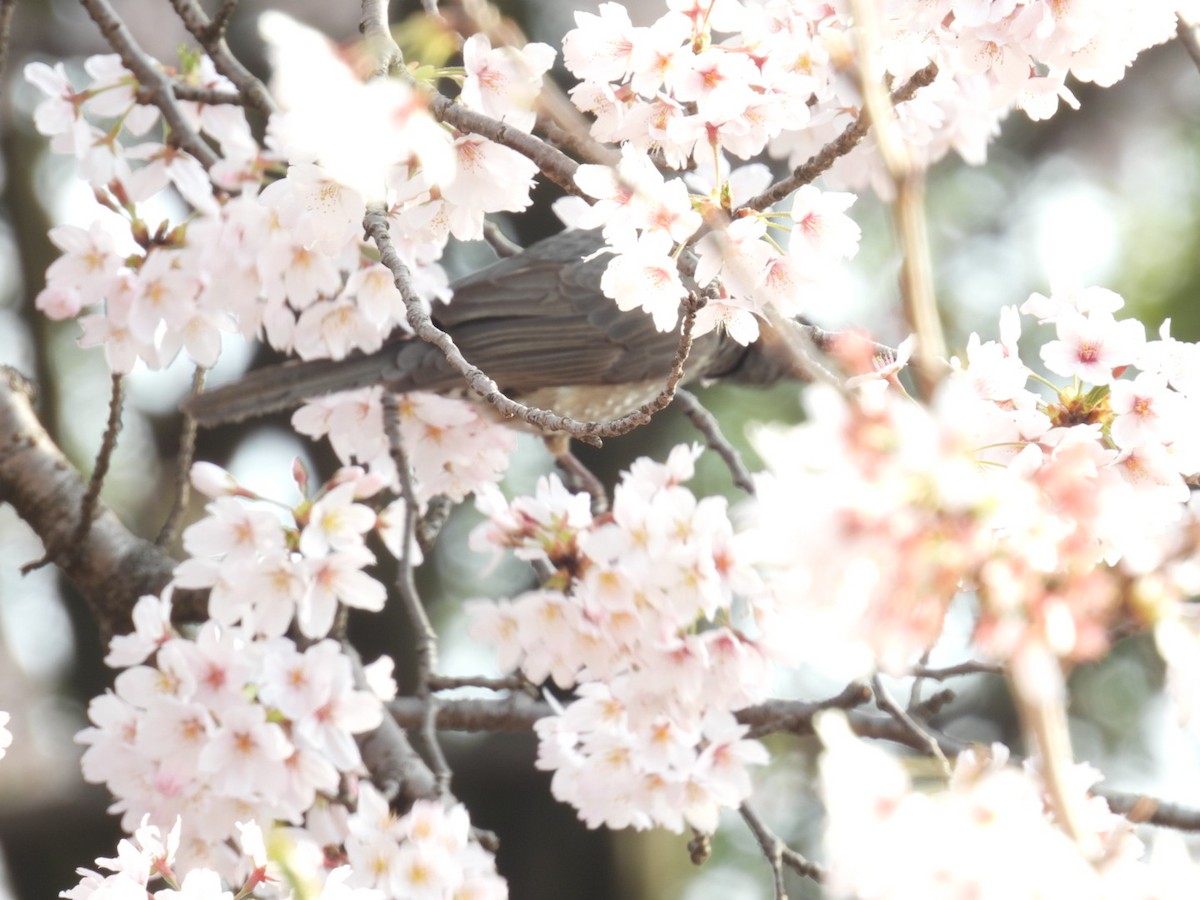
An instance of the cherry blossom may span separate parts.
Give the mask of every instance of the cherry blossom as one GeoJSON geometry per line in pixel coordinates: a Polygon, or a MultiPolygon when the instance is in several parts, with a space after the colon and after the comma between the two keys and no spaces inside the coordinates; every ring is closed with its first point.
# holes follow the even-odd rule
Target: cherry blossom
{"type": "MultiPolygon", "coordinates": [[[[355,740],[379,726],[396,687],[386,658],[357,687],[353,662],[329,634],[341,608],[378,611],[388,599],[366,542],[375,530],[393,555],[420,563],[417,545],[402,546],[409,516],[424,514],[433,497],[478,498],[474,549],[534,562],[541,582],[516,596],[468,603],[471,638],[494,649],[500,668],[559,690],[538,731],[538,765],[588,826],[716,830],[721,812],[745,803],[768,752],[735,717],[801,664],[850,678],[907,670],[939,641],[950,606],[969,594],[972,650],[1010,664],[1017,699],[1062,705],[1067,667],[1105,654],[1114,633],[1130,625],[1152,627],[1183,719],[1196,723],[1195,535],[1198,512],[1187,483],[1200,469],[1198,347],[1119,316],[1124,300],[1108,289],[1059,286],[1001,314],[998,340],[973,335],[927,406],[895,391],[910,345],[886,362],[867,358],[851,340],[830,354],[851,377],[806,389],[804,425],[758,429],[757,498],[738,507],[692,492],[696,447],[631,464],[602,515],[552,477],[508,501],[497,486],[515,441],[511,433],[459,399],[412,393],[396,401],[412,473],[396,473],[377,387],[310,401],[292,419],[298,433],[327,438],[346,468],[317,488],[297,469],[298,503],[271,502],[203,463],[191,475],[210,503],[182,537],[187,556],[165,590],[136,602],[131,633],[112,640],[106,662],[119,670],[113,689],[89,703],[82,771],[110,789],[128,838],[64,897],[184,898],[287,894],[270,873],[288,871],[328,900],[507,895],[462,806],[421,800],[399,816],[371,783],[355,740]],[[170,623],[176,589],[208,589],[208,621],[181,632],[170,623]],[[1054,324],[1056,338],[1035,349],[1019,315],[1054,324]],[[266,854],[273,828],[292,849],[286,862],[266,854]],[[411,476],[412,502],[397,499],[402,475],[411,476]]],[[[894,88],[934,63],[937,78],[896,109],[897,126],[918,166],[953,152],[977,164],[1010,109],[1041,119],[1076,101],[1068,80],[1108,85],[1177,27],[1171,5],[958,0],[883,3],[878,45],[866,47],[844,4],[671,0],[659,19],[641,27],[615,2],[577,16],[562,53],[594,139],[621,145],[616,166],[579,165],[574,184],[595,203],[570,214],[576,225],[603,228],[613,253],[600,287],[624,311],[642,310],[660,331],[675,329],[686,290],[679,264],[694,250],[696,283],[712,290],[694,325],[751,343],[774,314],[796,315],[859,247],[848,186],[891,190],[872,136],[832,166],[823,185],[799,187],[786,210],[740,208],[770,182],[765,165],[728,166],[766,152],[796,167],[861,113],[860,54],[871,53],[894,88]]],[[[526,210],[540,167],[510,147],[435,120],[419,76],[364,78],[326,37],[278,13],[261,17],[278,105],[260,147],[240,106],[179,101],[178,110],[219,158],[208,171],[182,148],[117,55],[89,58],[79,87],[61,64],[30,63],[24,76],[43,96],[32,117],[54,152],[69,155],[101,205],[92,224],[51,230],[59,255],[35,304],[52,319],[78,319],[83,347],[101,346],[114,373],[167,366],[180,352],[208,368],[233,332],[310,360],[374,351],[408,320],[393,277],[361,235],[367,203],[384,208],[397,249],[425,300],[449,293],[439,258],[449,238],[480,239],[487,214],[526,210]],[[169,194],[188,206],[179,221],[147,218],[169,194]]],[[[830,891],[865,896],[959,896],[968,892],[1149,895],[1159,885],[1195,887],[1197,872],[1169,847],[1146,860],[1129,824],[1089,794],[1095,773],[1073,767],[1064,786],[1084,812],[1078,843],[1051,818],[1054,772],[1008,765],[1002,751],[962,753],[944,790],[916,791],[901,766],[830,715],[818,721],[830,891]]],[[[464,41],[461,104],[528,134],[553,48],[496,46],[481,32],[464,41]]],[[[202,55],[171,74],[190,86],[235,90],[202,55]]],[[[0,712],[0,756],[12,740],[0,712]]]]}
{"type": "Polygon", "coordinates": [[[686,294],[676,266],[669,254],[670,238],[664,234],[655,232],[644,235],[612,260],[604,272],[601,283],[602,292],[616,301],[618,308],[625,310],[640,308],[651,314],[658,331],[671,331],[678,322],[680,302],[686,294]]]}
{"type": "Polygon", "coordinates": [[[508,47],[493,48],[486,34],[478,33],[468,38],[463,47],[464,68],[467,74],[460,99],[467,105],[493,117],[508,122],[525,131],[530,131],[536,118],[533,105],[541,88],[542,76],[553,65],[555,50],[543,43],[530,43],[519,50],[508,47]]]}

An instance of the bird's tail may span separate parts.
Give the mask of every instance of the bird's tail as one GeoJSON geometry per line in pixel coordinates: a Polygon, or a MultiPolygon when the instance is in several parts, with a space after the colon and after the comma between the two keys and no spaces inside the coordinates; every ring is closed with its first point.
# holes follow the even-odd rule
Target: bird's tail
{"type": "Polygon", "coordinates": [[[392,346],[368,355],[353,356],[340,360],[316,360],[304,362],[292,362],[266,367],[250,372],[236,382],[187,398],[181,406],[202,428],[238,422],[296,408],[307,400],[335,392],[358,389],[393,380],[396,373],[397,348],[392,346]]]}

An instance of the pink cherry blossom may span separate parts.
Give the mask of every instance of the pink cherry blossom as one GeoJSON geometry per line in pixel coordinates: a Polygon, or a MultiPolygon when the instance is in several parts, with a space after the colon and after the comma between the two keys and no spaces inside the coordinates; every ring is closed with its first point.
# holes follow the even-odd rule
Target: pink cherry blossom
{"type": "Polygon", "coordinates": [[[1050,371],[1097,385],[1111,384],[1115,379],[1114,371],[1132,364],[1145,342],[1143,325],[1135,320],[1117,320],[1107,313],[1093,312],[1086,316],[1068,311],[1057,318],[1056,325],[1057,340],[1043,345],[1040,355],[1050,371]]]}

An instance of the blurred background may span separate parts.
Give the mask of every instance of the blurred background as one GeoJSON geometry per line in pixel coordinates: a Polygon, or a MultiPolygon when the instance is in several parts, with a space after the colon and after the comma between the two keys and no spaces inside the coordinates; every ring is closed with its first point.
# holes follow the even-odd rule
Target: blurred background
{"type": "MultiPolygon", "coordinates": [[[[929,179],[929,217],[938,292],[951,346],[962,348],[970,331],[994,338],[1000,308],[1058,284],[1100,284],[1118,291],[1151,332],[1168,316],[1178,339],[1200,339],[1198,199],[1200,76],[1180,45],[1170,44],[1143,55],[1126,79],[1107,91],[1072,84],[1083,106],[1036,125],[1013,115],[984,167],[970,168],[948,158],[929,179]]],[[[73,735],[86,724],[86,701],[112,684],[94,626],[68,584],[49,568],[21,577],[19,567],[41,555],[40,542],[7,507],[0,506],[0,709],[11,711],[14,744],[0,765],[0,900],[47,898],[76,883],[73,868],[113,854],[119,834],[104,789],[82,783],[73,735]]],[[[109,377],[100,352],[79,350],[75,323],[50,323],[32,308],[55,250],[45,235],[52,223],[89,224],[92,207],[89,191],[72,179],[72,161],[50,155],[30,122],[37,94],[20,76],[26,62],[63,60],[76,73],[86,55],[106,51],[96,28],[73,0],[19,3],[0,98],[0,360],[37,381],[40,413],[51,434],[85,475],[90,473],[107,415],[109,377]]],[[[534,742],[530,736],[446,736],[458,794],[477,822],[503,839],[498,862],[515,898],[749,898],[769,896],[770,876],[747,829],[732,819],[716,838],[714,857],[700,870],[689,863],[685,835],[590,832],[549,795],[548,778],[533,770],[534,742]]],[[[1161,696],[1161,673],[1151,644],[1133,637],[1102,662],[1073,675],[1072,724],[1078,757],[1106,771],[1109,786],[1200,806],[1197,746],[1176,729],[1161,696]]],[[[190,385],[190,371],[179,365],[164,373],[137,372],[130,378],[123,432],[103,498],[135,532],[153,538],[169,508],[179,425],[176,405],[190,385]]],[[[479,519],[468,505],[455,513],[420,578],[441,633],[445,674],[488,674],[492,661],[466,643],[459,609],[465,597],[513,595],[530,583],[523,567],[504,567],[481,579],[482,560],[466,550],[466,535],[479,519]]],[[[860,325],[892,345],[905,336],[896,301],[898,261],[885,210],[864,196],[851,211],[865,232],[837,302],[811,312],[819,325],[860,325]]],[[[281,419],[202,433],[197,457],[221,463],[265,495],[294,497],[289,462],[298,455],[325,475],[336,465],[326,446],[300,442],[281,419]]],[[[778,762],[758,777],[758,811],[789,843],[819,860],[820,805],[812,793],[813,747],[808,740],[779,735],[769,740],[778,762]]],[[[953,684],[959,696],[935,724],[962,739],[1018,741],[1010,706],[999,679],[966,679],[953,684]]],[[[756,421],[795,421],[802,413],[796,389],[783,387],[764,393],[722,387],[701,393],[729,436],[754,460],[743,434],[756,421]]],[[[610,485],[638,455],[662,457],[673,444],[699,439],[682,416],[670,409],[649,427],[579,456],[610,485]]],[[[119,11],[147,52],[168,62],[189,39],[165,0],[122,0],[119,11]]],[[[530,37],[556,46],[586,0],[500,3],[530,37]]],[[[357,5],[293,0],[279,6],[339,41],[357,38],[357,5]]],[[[367,659],[405,646],[407,624],[396,610],[351,624],[367,659]]],[[[235,54],[265,78],[254,20],[266,2],[243,0],[229,34],[235,54]]],[[[505,490],[525,492],[551,464],[539,440],[523,437],[505,490]]],[[[523,244],[558,229],[547,207],[557,193],[542,187],[532,213],[501,224],[523,244]]],[[[263,351],[228,341],[213,384],[267,358],[263,351]]],[[[694,489],[741,499],[718,459],[703,458],[694,489]]],[[[789,690],[807,700],[834,694],[843,686],[806,672],[789,690]]],[[[966,617],[960,616],[932,663],[961,661],[966,617]]],[[[446,259],[452,277],[485,264],[489,251],[470,246],[446,259]]],[[[820,896],[812,884],[790,883],[792,897],[820,896]]],[[[393,5],[393,21],[405,22],[419,4],[393,5]]],[[[657,5],[641,4],[643,22],[659,15],[657,5]]]]}

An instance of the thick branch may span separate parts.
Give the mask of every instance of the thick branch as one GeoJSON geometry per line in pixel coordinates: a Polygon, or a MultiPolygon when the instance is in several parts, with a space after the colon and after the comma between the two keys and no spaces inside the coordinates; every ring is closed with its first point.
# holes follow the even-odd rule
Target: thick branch
{"type": "MultiPolygon", "coordinates": [[[[88,603],[104,637],[129,630],[132,606],[142,594],[158,594],[171,578],[175,562],[159,548],[131,533],[102,503],[97,506],[92,524],[81,542],[73,541],[81,524],[87,485],[47,434],[32,409],[32,387],[15,369],[0,368],[0,501],[10,503],[22,519],[41,537],[48,559],[62,569],[88,603]]],[[[195,619],[204,617],[204,604],[195,592],[179,592],[174,596],[177,615],[195,619]]]]}
{"type": "MultiPolygon", "coordinates": [[[[555,714],[550,705],[521,693],[494,700],[439,700],[437,726],[446,730],[477,732],[529,731],[539,719],[555,714]]],[[[855,683],[836,697],[822,702],[773,700],[737,711],[738,722],[751,726],[756,734],[774,733],[813,734],[812,719],[817,712],[831,707],[848,708],[870,697],[862,685],[855,683]]],[[[1141,795],[1103,789],[1094,792],[1107,800],[1113,810],[1136,821],[1189,831],[1200,831],[1200,811],[1141,795]]],[[[860,737],[894,742],[925,754],[930,753],[928,744],[895,719],[851,711],[846,714],[852,731],[860,737]]],[[[387,705],[398,725],[419,727],[427,714],[427,704],[419,698],[401,696],[387,705]]],[[[929,729],[928,734],[936,739],[942,752],[953,757],[969,747],[969,743],[929,729]]]]}
{"type": "Polygon", "coordinates": [[[374,70],[377,75],[385,75],[394,66],[403,65],[403,55],[391,34],[388,19],[388,0],[362,0],[359,28],[364,37],[366,51],[374,60],[374,70]]]}

